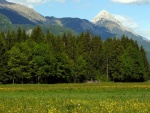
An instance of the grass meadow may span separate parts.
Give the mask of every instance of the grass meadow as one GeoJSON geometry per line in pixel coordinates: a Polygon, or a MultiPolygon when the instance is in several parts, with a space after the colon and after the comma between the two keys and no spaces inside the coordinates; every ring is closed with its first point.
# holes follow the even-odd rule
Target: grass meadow
{"type": "Polygon", "coordinates": [[[49,85],[43,84],[39,84],[33,85],[35,84],[17,85],[0,85],[0,113],[149,113],[150,111],[150,83],[85,83],[83,84],[53,84],[49,85]]]}

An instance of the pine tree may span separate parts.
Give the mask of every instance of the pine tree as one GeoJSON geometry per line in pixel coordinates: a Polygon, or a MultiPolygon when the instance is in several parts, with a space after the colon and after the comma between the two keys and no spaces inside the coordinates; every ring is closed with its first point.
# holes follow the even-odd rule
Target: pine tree
{"type": "Polygon", "coordinates": [[[147,59],[146,54],[146,53],[143,47],[141,45],[140,50],[142,58],[142,62],[144,63],[144,73],[145,71],[144,75],[144,79],[145,81],[150,79],[150,73],[149,66],[150,68],[149,63],[147,59]]]}
{"type": "Polygon", "coordinates": [[[111,56],[113,51],[112,50],[113,43],[111,42],[114,41],[110,38],[106,38],[108,39],[104,42],[104,47],[103,60],[104,62],[103,63],[104,69],[103,67],[104,71],[103,69],[104,72],[102,73],[105,73],[108,81],[110,78],[110,66],[111,56]]]}
{"type": "Polygon", "coordinates": [[[92,70],[91,70],[93,74],[94,80],[97,76],[97,78],[101,78],[98,76],[102,76],[100,75],[104,73],[102,71],[103,61],[103,57],[102,59],[103,53],[103,42],[99,36],[96,36],[92,38],[91,41],[91,51],[90,58],[91,56],[90,60],[91,59],[90,63],[92,67],[92,70]]]}
{"type": "Polygon", "coordinates": [[[23,39],[21,38],[23,38],[22,34],[22,30],[19,26],[18,28],[16,37],[16,41],[20,43],[20,41],[21,43],[23,39]]]}
{"type": "Polygon", "coordinates": [[[36,26],[38,27],[34,28],[34,30],[33,30],[31,35],[31,39],[38,43],[43,42],[45,40],[45,36],[40,26],[36,26]]]}
{"type": "Polygon", "coordinates": [[[4,76],[6,75],[7,69],[7,58],[8,60],[7,53],[7,48],[6,43],[5,36],[3,32],[1,32],[0,35],[0,82],[5,82],[4,76]]]}

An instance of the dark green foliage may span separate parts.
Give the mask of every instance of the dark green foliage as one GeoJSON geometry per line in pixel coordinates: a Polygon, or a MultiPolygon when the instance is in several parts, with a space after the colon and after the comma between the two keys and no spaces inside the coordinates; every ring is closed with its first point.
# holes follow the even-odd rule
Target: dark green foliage
{"type": "Polygon", "coordinates": [[[0,13],[0,24],[1,28],[0,26],[0,31],[5,30],[3,31],[7,31],[8,28],[11,28],[11,21],[5,16],[0,13]]]}
{"type": "Polygon", "coordinates": [[[104,81],[108,80],[118,82],[141,82],[150,80],[150,75],[149,64],[146,58],[146,54],[144,48],[138,46],[137,42],[124,36],[120,39],[112,39],[108,38],[106,41],[102,41],[99,36],[92,36],[90,32],[82,33],[77,36],[73,35],[71,32],[61,35],[55,35],[48,30],[46,36],[38,25],[32,32],[31,35],[27,35],[25,30],[20,29],[19,27],[17,31],[8,31],[5,35],[4,31],[0,33],[0,83],[63,83],[80,82],[84,82],[90,80],[94,81],[97,80],[104,81]]]}
{"type": "Polygon", "coordinates": [[[150,78],[149,73],[150,75],[150,71],[149,67],[150,69],[148,61],[146,58],[146,53],[143,47],[141,45],[140,49],[141,53],[142,57],[141,55],[142,59],[142,63],[144,63],[143,66],[144,64],[144,69],[145,73],[144,74],[144,78],[145,80],[149,80],[150,78]]]}
{"type": "Polygon", "coordinates": [[[32,31],[31,38],[32,40],[38,43],[43,42],[45,37],[43,33],[41,28],[39,26],[37,27],[32,31]]]}
{"type": "Polygon", "coordinates": [[[6,75],[7,67],[6,68],[8,55],[7,52],[7,48],[6,43],[5,36],[3,32],[1,32],[0,35],[0,83],[3,81],[1,80],[5,81],[4,76],[6,75]]]}

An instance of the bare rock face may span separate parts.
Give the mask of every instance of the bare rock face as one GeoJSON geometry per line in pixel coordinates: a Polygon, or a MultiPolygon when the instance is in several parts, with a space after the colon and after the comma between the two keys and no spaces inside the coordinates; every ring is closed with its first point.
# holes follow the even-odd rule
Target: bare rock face
{"type": "Polygon", "coordinates": [[[8,4],[14,4],[5,0],[0,0],[0,6],[8,4]]]}
{"type": "Polygon", "coordinates": [[[115,33],[113,34],[118,34],[118,31],[122,33],[123,34],[125,33],[123,32],[129,31],[130,32],[127,28],[123,26],[121,22],[115,19],[112,14],[105,10],[102,10],[93,20],[92,22],[96,25],[99,26],[103,26],[107,28],[109,28],[110,32],[115,33]]]}
{"type": "MultiPolygon", "coordinates": [[[[132,38],[132,39],[137,41],[140,46],[142,45],[148,53],[149,54],[150,43],[149,43],[150,41],[147,39],[141,36],[136,33],[131,29],[128,28],[124,26],[123,25],[120,21],[115,18],[112,14],[105,10],[102,10],[102,11],[97,14],[99,15],[95,15],[97,16],[92,20],[93,24],[94,24],[99,27],[104,27],[108,29],[110,33],[116,34],[115,35],[116,38],[121,38],[122,35],[128,36],[128,38],[132,38]]],[[[149,59],[150,59],[150,58],[148,55],[149,59]]]]}
{"type": "Polygon", "coordinates": [[[46,21],[45,17],[35,11],[31,8],[29,8],[25,6],[19,4],[8,2],[5,0],[0,0],[0,8],[2,9],[6,9],[14,11],[20,15],[26,18],[35,23],[41,22],[45,22],[46,21]]]}
{"type": "Polygon", "coordinates": [[[116,37],[121,37],[123,34],[129,37],[130,39],[131,37],[135,40],[140,39],[142,40],[142,37],[132,31],[131,29],[127,28],[124,26],[123,25],[120,21],[115,18],[112,14],[105,10],[102,10],[93,20],[92,22],[97,26],[101,27],[102,26],[108,28],[111,33],[116,34],[116,37]]]}
{"type": "Polygon", "coordinates": [[[6,4],[8,2],[5,0],[0,0],[0,4],[6,4]]]}

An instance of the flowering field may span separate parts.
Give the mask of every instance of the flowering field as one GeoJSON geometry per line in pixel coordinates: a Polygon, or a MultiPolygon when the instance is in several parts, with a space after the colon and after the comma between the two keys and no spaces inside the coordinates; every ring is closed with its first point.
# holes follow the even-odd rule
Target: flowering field
{"type": "Polygon", "coordinates": [[[90,83],[88,84],[65,84],[43,85],[39,85],[41,84],[35,85],[0,85],[0,113],[149,113],[150,109],[150,83],[90,83]]]}

